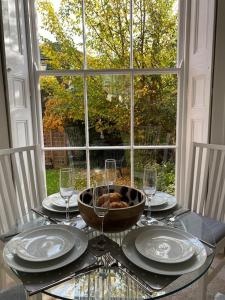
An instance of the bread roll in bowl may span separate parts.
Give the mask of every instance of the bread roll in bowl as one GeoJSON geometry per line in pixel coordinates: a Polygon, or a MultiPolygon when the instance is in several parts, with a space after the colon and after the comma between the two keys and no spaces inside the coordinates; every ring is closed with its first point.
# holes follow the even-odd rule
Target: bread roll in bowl
{"type": "MultiPolygon", "coordinates": [[[[133,226],[139,219],[143,212],[145,203],[145,198],[143,192],[137,189],[131,187],[125,186],[114,185],[110,187],[110,193],[118,193],[123,196],[121,201],[113,201],[109,203],[112,205],[118,205],[117,203],[125,202],[128,207],[110,207],[109,210],[104,219],[104,232],[119,232],[127,229],[133,226]]],[[[78,195],[78,205],[80,213],[86,223],[90,226],[96,229],[101,230],[101,218],[98,217],[94,211],[93,206],[93,189],[91,188],[83,191],[78,195]]],[[[105,187],[105,195],[107,192],[107,187],[105,187]]]]}
{"type": "Polygon", "coordinates": [[[105,194],[103,194],[103,195],[99,197],[98,201],[98,205],[101,206],[106,202],[108,201],[111,202],[118,202],[122,200],[122,195],[120,193],[114,192],[113,193],[105,194]]]}

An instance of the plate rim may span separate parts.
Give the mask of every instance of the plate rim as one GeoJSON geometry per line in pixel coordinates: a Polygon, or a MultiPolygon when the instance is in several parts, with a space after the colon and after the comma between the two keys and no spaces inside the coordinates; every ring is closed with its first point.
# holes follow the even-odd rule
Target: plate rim
{"type": "MultiPolygon", "coordinates": [[[[78,253],[76,245],[68,253],[61,257],[55,259],[48,262],[43,262],[44,266],[40,267],[40,262],[32,262],[24,261],[28,266],[21,266],[14,258],[14,254],[10,252],[8,248],[10,247],[11,243],[15,242],[20,236],[29,230],[27,230],[11,239],[10,241],[5,244],[3,251],[3,256],[4,262],[14,269],[18,271],[29,273],[41,273],[55,270],[63,267],[71,263],[79,258],[86,250],[88,246],[88,237],[84,232],[79,229],[75,227],[69,226],[68,230],[74,235],[75,242],[76,244],[76,239],[83,241],[83,245],[81,242],[81,248],[78,253]]],[[[44,227],[52,226],[59,227],[68,227],[67,225],[59,224],[53,224],[49,225],[41,225],[44,227]]],[[[23,260],[19,259],[20,264],[23,260]]]]}
{"type": "MultiPolygon", "coordinates": [[[[48,228],[48,230],[46,230],[46,234],[49,233],[50,230],[56,230],[56,232],[63,231],[70,235],[71,239],[66,239],[69,240],[70,244],[69,248],[68,246],[65,252],[65,249],[64,252],[56,255],[52,257],[47,257],[37,259],[30,257],[27,256],[17,252],[18,248],[20,245],[20,243],[19,242],[15,250],[17,256],[24,260],[32,262],[42,262],[52,260],[60,257],[65,255],[67,253],[75,246],[75,241],[71,238],[73,238],[73,236],[71,232],[65,228],[57,228],[57,230],[54,228],[48,228]]],[[[28,235],[38,231],[43,231],[43,228],[40,228],[43,226],[37,228],[33,228],[33,230],[29,230],[23,237],[21,240],[27,236],[28,235]]]]}
{"type": "MultiPolygon", "coordinates": [[[[150,207],[154,207],[153,208],[155,207],[156,208],[166,204],[168,201],[168,200],[161,198],[159,199],[162,199],[162,202],[159,204],[152,205],[152,199],[150,202],[150,207]]],[[[154,200],[154,197],[153,198],[154,200]]]]}
{"type": "MultiPolygon", "coordinates": [[[[66,213],[66,209],[64,209],[60,210],[51,206],[48,205],[51,205],[49,196],[45,198],[44,198],[42,202],[42,206],[46,209],[53,212],[62,213],[66,213]]],[[[70,212],[77,212],[79,210],[78,207],[79,206],[74,206],[70,208],[69,211],[70,212]]]]}
{"type": "Polygon", "coordinates": [[[156,192],[156,194],[160,195],[161,194],[166,194],[167,196],[167,203],[170,205],[168,205],[164,207],[163,205],[159,206],[151,207],[151,211],[153,212],[164,211],[169,210],[173,208],[177,205],[177,201],[175,196],[168,194],[164,192],[158,192],[160,191],[156,192]],[[169,203],[170,201],[170,204],[169,203]]]}
{"type": "MultiPolygon", "coordinates": [[[[141,227],[131,231],[127,234],[123,240],[122,245],[122,250],[127,259],[133,263],[140,268],[149,272],[162,275],[181,275],[192,272],[198,269],[205,263],[207,256],[206,250],[203,244],[195,237],[193,235],[193,238],[195,238],[196,242],[201,250],[196,256],[196,260],[198,258],[197,262],[192,262],[191,266],[191,268],[189,263],[186,268],[182,268],[182,270],[165,270],[165,268],[167,264],[158,262],[152,261],[146,258],[139,254],[135,247],[135,245],[131,246],[133,247],[135,255],[141,260],[142,266],[140,266],[140,261],[136,263],[136,259],[133,259],[127,251],[125,243],[134,243],[134,237],[130,238],[130,236],[137,234],[143,230],[143,231],[147,229],[147,227],[141,227]],[[137,253],[135,253],[136,250],[137,253]],[[158,268],[161,267],[161,269],[158,268]],[[150,263],[151,265],[148,264],[150,263]]],[[[186,260],[185,262],[178,264],[168,264],[168,266],[178,267],[188,263],[187,262],[186,260]]],[[[192,257],[190,261],[187,261],[190,263],[191,261],[195,256],[192,257]]],[[[161,225],[150,225],[153,226],[163,226],[161,225]]]]}
{"type": "Polygon", "coordinates": [[[185,230],[184,232],[181,232],[181,230],[173,230],[174,228],[167,227],[161,226],[157,228],[150,226],[149,227],[149,228],[142,232],[135,240],[135,246],[139,253],[146,258],[150,260],[152,260],[161,263],[174,264],[184,262],[188,260],[194,255],[195,251],[195,249],[193,244],[191,241],[189,236],[185,234],[185,230]],[[169,260],[166,258],[158,259],[152,258],[144,254],[140,249],[140,248],[137,243],[139,242],[137,240],[141,238],[142,235],[151,230],[155,231],[159,231],[162,230],[162,229],[167,231],[168,232],[172,232],[177,234],[187,239],[191,245],[192,247],[192,252],[184,259],[182,259],[182,258],[175,261],[169,260]]]}
{"type": "MultiPolygon", "coordinates": [[[[59,195],[62,200],[62,196],[61,198],[60,193],[56,193],[52,194],[45,198],[55,198],[54,197],[58,199],[58,197],[59,195]]],[[[57,207],[64,208],[66,209],[66,203],[65,205],[61,205],[53,201],[55,200],[52,199],[52,204],[57,207]]],[[[73,208],[78,206],[78,202],[76,200],[77,204],[73,205],[69,205],[70,208],[73,208]]],[[[74,196],[78,196],[78,193],[75,192],[72,197],[73,198],[74,196]]]]}

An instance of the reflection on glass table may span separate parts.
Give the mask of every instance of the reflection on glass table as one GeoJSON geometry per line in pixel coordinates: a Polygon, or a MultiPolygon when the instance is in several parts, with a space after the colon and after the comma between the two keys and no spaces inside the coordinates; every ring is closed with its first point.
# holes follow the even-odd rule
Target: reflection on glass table
{"type": "Polygon", "coordinates": [[[145,289],[140,287],[139,283],[137,283],[132,279],[124,274],[123,271],[116,268],[109,269],[108,277],[104,278],[98,275],[101,273],[101,269],[98,269],[89,273],[85,275],[76,277],[70,281],[63,283],[52,289],[46,291],[47,294],[69,299],[102,299],[106,300],[111,299],[141,299],[148,298],[149,293],[145,291],[145,289]]]}
{"type": "MultiPolygon", "coordinates": [[[[54,297],[66,299],[139,299],[160,298],[164,296],[172,294],[184,288],[197,280],[207,271],[211,264],[214,256],[214,248],[207,247],[204,243],[200,243],[198,238],[213,244],[213,238],[210,231],[200,217],[193,213],[187,213],[178,217],[178,220],[182,223],[186,233],[176,228],[156,225],[138,228],[135,225],[133,228],[123,232],[105,234],[108,238],[108,247],[103,254],[93,251],[92,245],[101,233],[87,226],[83,229],[83,233],[88,237],[89,241],[88,251],[82,257],[90,257],[89,252],[95,255],[95,262],[91,269],[85,268],[76,273],[75,271],[81,260],[75,259],[68,267],[63,266],[63,257],[61,261],[62,267],[56,269],[52,272],[48,272],[47,277],[42,273],[38,274],[25,274],[17,273],[24,284],[26,288],[37,285],[46,293],[54,297]],[[154,226],[156,231],[165,232],[172,232],[172,237],[179,231],[181,238],[190,238],[191,234],[198,237],[193,239],[193,243],[194,251],[198,250],[200,252],[192,253],[181,253],[179,264],[173,264],[172,260],[171,266],[155,261],[151,262],[141,254],[145,245],[135,246],[135,240],[138,244],[138,236],[143,241],[142,236],[145,230],[154,230],[154,226]],[[103,272],[107,272],[107,276],[101,276],[103,272]],[[35,278],[35,285],[32,279],[33,275],[35,278]],[[53,281],[55,280],[54,287],[51,287],[53,281]],[[66,273],[69,269],[71,273],[66,273]],[[140,261],[142,264],[140,269],[140,261]],[[66,282],[62,282],[67,278],[66,282]]],[[[17,221],[17,230],[21,230],[38,227],[42,224],[43,219],[32,213],[23,218],[23,225],[17,221]]],[[[153,238],[155,233],[152,231],[152,235],[147,235],[153,238]]],[[[1,243],[1,256],[3,246],[1,243]]],[[[9,269],[5,264],[4,269],[9,269]]],[[[170,209],[168,215],[172,214],[170,209]]],[[[77,234],[75,229],[73,234],[77,234]]],[[[173,256],[169,258],[173,260],[173,256]]]]}
{"type": "MultiPolygon", "coordinates": [[[[104,294],[99,295],[99,299],[115,299],[119,297],[118,299],[140,299],[159,298],[166,295],[169,295],[189,285],[195,281],[207,271],[213,259],[213,249],[207,249],[208,253],[203,253],[205,248],[201,244],[200,248],[203,254],[199,253],[200,259],[202,259],[205,254],[207,257],[204,263],[199,265],[194,271],[191,271],[191,267],[186,266],[186,274],[181,276],[173,274],[174,270],[176,274],[177,270],[176,267],[171,274],[169,270],[167,270],[168,276],[161,276],[157,274],[147,272],[143,269],[135,268],[131,270],[140,271],[139,276],[138,275],[130,271],[129,265],[124,266],[123,264],[117,263],[115,267],[109,268],[109,276],[104,280],[95,274],[99,274],[99,270],[93,271],[83,276],[79,276],[59,286],[50,289],[44,292],[50,295],[67,299],[81,299],[78,297],[84,297],[84,299],[88,299],[88,295],[93,297],[93,294],[88,294],[88,290],[95,294],[96,282],[99,281],[104,289],[107,285],[108,293],[106,296],[103,288],[102,293],[104,294]],[[176,285],[172,285],[174,280],[176,280],[176,285]],[[146,283],[150,283],[151,287],[146,283]],[[145,277],[146,273],[148,277],[145,277]]],[[[135,229],[119,233],[106,234],[109,238],[115,241],[119,244],[126,243],[127,237],[137,230],[141,229],[135,229]]],[[[98,234],[98,233],[95,231],[89,233],[89,240],[98,234]]],[[[203,236],[212,242],[212,236],[208,233],[203,236]]],[[[206,227],[202,226],[202,229],[205,233],[206,227]]],[[[180,269],[177,274],[183,274],[180,269]]],[[[201,220],[195,220],[197,223],[201,220]]],[[[187,224],[186,228],[188,229],[189,225],[187,224]]],[[[132,267],[134,262],[136,261],[132,261],[132,267]]],[[[137,266],[139,263],[137,260],[137,266]]]]}

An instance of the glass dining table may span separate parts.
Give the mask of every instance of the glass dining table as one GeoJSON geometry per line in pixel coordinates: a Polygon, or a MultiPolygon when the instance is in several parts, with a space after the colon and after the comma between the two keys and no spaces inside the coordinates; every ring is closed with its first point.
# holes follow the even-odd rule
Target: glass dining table
{"type": "MultiPolygon", "coordinates": [[[[213,236],[203,219],[195,213],[188,211],[179,215],[181,208],[176,206],[172,209],[162,213],[154,212],[153,216],[158,220],[158,224],[145,227],[134,226],[126,231],[114,233],[107,233],[105,237],[106,243],[104,250],[95,248],[100,236],[100,232],[84,224],[78,212],[74,214],[77,221],[76,226],[81,228],[77,230],[87,237],[88,247],[82,255],[64,266],[59,264],[58,267],[41,272],[27,272],[26,268],[22,269],[10,268],[3,258],[5,254],[3,250],[8,241],[12,241],[14,235],[34,228],[52,227],[59,225],[46,225],[47,218],[31,211],[16,222],[15,226],[1,236],[0,249],[1,261],[3,261],[2,268],[7,273],[13,272],[17,279],[17,283],[22,283],[26,293],[30,296],[40,293],[44,293],[58,299],[125,299],[159,299],[177,292],[183,289],[196,281],[206,273],[212,263],[215,253],[215,245],[213,236]],[[184,253],[185,260],[174,260],[169,257],[162,261],[152,261],[136,253],[135,244],[144,235],[150,237],[152,230],[159,230],[161,236],[172,232],[174,239],[180,235],[191,239],[193,253],[184,253]],[[177,216],[174,222],[167,221],[175,214],[177,216]]],[[[57,215],[45,210],[40,211],[45,214],[55,219],[57,215]]],[[[164,243],[162,247],[167,247],[168,243],[164,243]]],[[[4,289],[4,283],[1,283],[1,288],[4,289]]],[[[178,250],[174,249],[175,257],[178,250]]],[[[145,243],[142,250],[147,248],[145,243]]],[[[185,248],[185,243],[180,246],[185,248]]]]}

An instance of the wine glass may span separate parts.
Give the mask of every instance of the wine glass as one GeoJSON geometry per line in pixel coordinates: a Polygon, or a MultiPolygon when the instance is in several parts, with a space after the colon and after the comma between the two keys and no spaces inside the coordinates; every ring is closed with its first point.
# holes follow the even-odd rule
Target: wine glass
{"type": "Polygon", "coordinates": [[[104,219],[109,210],[109,191],[108,186],[102,185],[98,185],[100,184],[96,181],[94,181],[93,196],[93,206],[95,214],[101,219],[101,238],[99,239],[97,244],[96,247],[99,250],[104,250],[105,248],[104,228],[104,219]]]}
{"type": "Polygon", "coordinates": [[[106,185],[113,185],[115,183],[117,175],[116,177],[116,160],[114,159],[106,159],[105,162],[105,175],[106,185]]]}
{"type": "MultiPolygon", "coordinates": [[[[74,170],[71,168],[63,168],[61,169],[60,170],[60,194],[63,199],[64,199],[66,206],[66,218],[63,222],[63,224],[67,225],[71,225],[72,223],[70,219],[69,212],[69,203],[71,198],[75,192],[74,187],[74,181],[75,177],[74,174],[74,170]]],[[[73,225],[75,225],[74,222],[73,225]]]]}
{"type": "Polygon", "coordinates": [[[140,221],[144,225],[158,224],[157,223],[156,219],[155,219],[151,217],[151,210],[150,205],[151,207],[151,201],[156,192],[157,188],[157,173],[156,169],[148,165],[144,167],[143,184],[143,191],[146,197],[147,203],[147,208],[148,206],[146,217],[140,221]]]}

